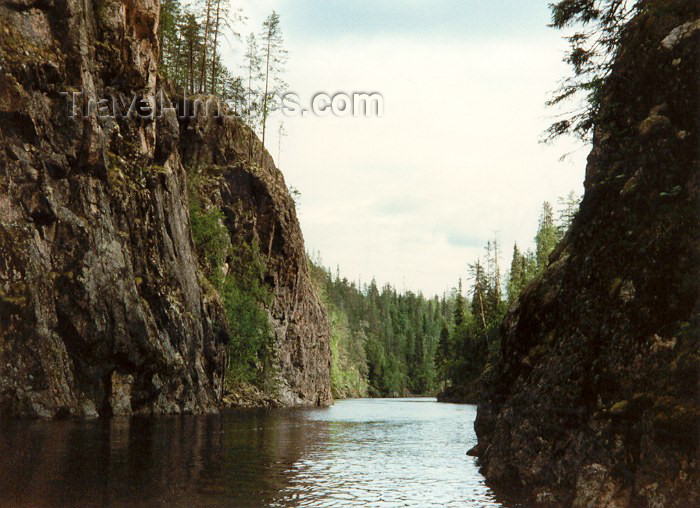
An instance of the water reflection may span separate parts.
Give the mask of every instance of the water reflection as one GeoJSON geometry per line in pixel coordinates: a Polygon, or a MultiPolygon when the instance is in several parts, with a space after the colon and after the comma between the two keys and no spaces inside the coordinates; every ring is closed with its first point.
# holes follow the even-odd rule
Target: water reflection
{"type": "Polygon", "coordinates": [[[140,506],[166,505],[171,506],[286,506],[305,505],[326,506],[379,504],[429,506],[500,506],[479,475],[473,460],[464,453],[476,441],[472,429],[474,414],[473,406],[444,405],[423,399],[339,401],[333,408],[301,410],[257,410],[198,417],[122,418],[84,422],[0,422],[0,504],[16,506],[76,506],[87,505],[140,506]]]}

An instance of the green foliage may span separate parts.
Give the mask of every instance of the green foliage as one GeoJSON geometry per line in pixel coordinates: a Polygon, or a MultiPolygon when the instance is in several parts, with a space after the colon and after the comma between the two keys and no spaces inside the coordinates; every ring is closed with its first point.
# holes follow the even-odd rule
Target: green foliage
{"type": "Polygon", "coordinates": [[[454,314],[453,313],[455,326],[460,326],[464,322],[465,316],[465,300],[463,296],[462,284],[462,280],[460,278],[458,286],[458,290],[455,297],[454,314]]]}
{"type": "MultiPolygon", "coordinates": [[[[248,157],[253,158],[253,132],[261,133],[261,148],[265,145],[268,117],[278,106],[279,97],[287,86],[282,77],[287,57],[282,34],[280,16],[274,11],[265,19],[258,35],[252,33],[246,38],[245,64],[242,75],[236,75],[223,64],[220,47],[222,42],[240,38],[237,28],[245,19],[239,8],[232,7],[230,0],[206,0],[193,4],[183,4],[176,0],[163,0],[160,5],[161,21],[158,34],[161,48],[159,72],[169,86],[178,92],[185,91],[190,94],[215,94],[237,114],[244,118],[251,131],[249,140],[248,157]]],[[[259,163],[262,167],[263,152],[262,148],[259,154],[259,163]]]]}
{"type": "Polygon", "coordinates": [[[193,174],[190,183],[190,222],[193,240],[208,279],[221,298],[226,314],[230,341],[227,346],[227,384],[232,385],[249,382],[262,385],[272,378],[273,336],[270,329],[268,314],[264,309],[271,304],[272,294],[264,279],[267,268],[256,242],[248,242],[238,236],[232,239],[224,223],[225,217],[222,211],[216,207],[205,209],[202,205],[196,178],[193,174]]]}
{"type": "Polygon", "coordinates": [[[465,291],[461,280],[449,296],[429,299],[409,291],[400,294],[390,284],[379,289],[374,279],[369,285],[352,282],[321,267],[320,260],[310,263],[310,271],[331,317],[332,386],[334,397],[425,395],[441,392],[445,399],[475,401],[477,381],[490,371],[500,350],[499,327],[508,307],[535,276],[545,269],[548,257],[564,234],[577,212],[579,198],[571,193],[562,202],[564,206],[556,219],[551,205],[544,203],[535,240],[536,254],[529,250],[523,253],[515,245],[504,294],[500,263],[500,247],[497,241],[489,241],[485,247],[483,261],[479,260],[469,266],[469,284],[465,291]]]}
{"type": "Polygon", "coordinates": [[[573,110],[562,113],[563,118],[552,124],[545,134],[545,143],[565,134],[572,134],[584,140],[589,140],[594,125],[598,120],[602,97],[603,87],[612,69],[612,63],[619,47],[621,34],[642,2],[638,0],[560,0],[551,4],[552,20],[551,26],[558,29],[576,27],[574,33],[566,37],[569,43],[569,50],[564,60],[572,67],[572,75],[563,81],[560,87],[546,104],[550,106],[561,105],[566,102],[580,98],[580,103],[573,110]]]}
{"type": "Polygon", "coordinates": [[[507,287],[507,295],[509,305],[517,298],[524,287],[527,279],[527,264],[524,262],[525,258],[520,252],[516,243],[514,247],[507,287]]]}
{"type": "Polygon", "coordinates": [[[260,58],[263,81],[262,109],[261,113],[264,132],[266,118],[274,106],[278,96],[283,92],[287,85],[281,77],[287,60],[287,52],[284,48],[284,44],[280,16],[274,9],[271,14],[267,16],[263,23],[259,36],[260,58]]]}
{"type": "Polygon", "coordinates": [[[536,250],[535,254],[536,258],[536,269],[537,273],[541,273],[547,265],[550,254],[561,239],[562,235],[561,230],[555,225],[554,212],[552,206],[549,202],[544,202],[535,239],[536,250]]]}
{"type": "Polygon", "coordinates": [[[410,394],[424,395],[435,392],[437,375],[434,360],[440,331],[445,323],[446,307],[437,298],[430,300],[411,292],[399,293],[389,285],[379,289],[374,281],[367,285],[362,286],[323,269],[318,261],[311,264],[312,273],[327,308],[331,314],[332,336],[332,378],[334,395],[339,397],[350,396],[402,396],[410,394]]]}
{"type": "Polygon", "coordinates": [[[178,91],[186,90],[190,93],[207,93],[218,94],[221,98],[237,105],[242,102],[243,91],[242,78],[233,75],[222,62],[220,48],[222,40],[229,41],[238,38],[237,26],[242,22],[243,18],[239,9],[231,7],[229,0],[205,0],[203,5],[186,5],[177,0],[162,0],[160,4],[160,12],[159,37],[161,50],[159,71],[168,83],[178,91]]]}
{"type": "Polygon", "coordinates": [[[468,290],[470,298],[469,305],[465,305],[465,299],[462,293],[462,280],[459,281],[458,289],[451,297],[454,309],[453,318],[441,331],[435,359],[442,389],[442,398],[449,400],[474,401],[478,399],[477,382],[490,371],[496,355],[500,355],[500,340],[499,327],[509,304],[514,302],[528,283],[546,268],[549,256],[566,232],[578,210],[579,199],[573,192],[559,202],[564,205],[557,219],[550,203],[544,203],[535,240],[536,253],[528,251],[523,254],[515,244],[507,280],[505,296],[501,289],[501,277],[499,261],[499,244],[496,240],[486,243],[484,261],[478,260],[469,266],[471,286],[468,290]]]}
{"type": "MultiPolygon", "coordinates": [[[[469,289],[470,301],[462,320],[455,319],[449,337],[444,337],[445,329],[441,333],[441,349],[451,351],[449,357],[444,353],[439,354],[442,379],[442,397],[447,400],[475,401],[474,385],[487,365],[490,353],[498,350],[498,328],[506,309],[501,288],[498,241],[487,242],[485,250],[485,264],[478,260],[469,266],[471,285],[469,289]],[[441,359],[446,356],[446,360],[441,359]]],[[[458,291],[454,298],[458,307],[463,298],[461,280],[458,291]]]]}
{"type": "Polygon", "coordinates": [[[558,199],[559,207],[559,215],[557,225],[559,231],[559,235],[563,237],[571,226],[578,212],[581,199],[574,191],[570,191],[565,197],[561,197],[558,199]]]}
{"type": "Polygon", "coordinates": [[[453,350],[452,341],[447,323],[443,323],[442,327],[441,327],[438,345],[435,356],[435,363],[437,371],[437,378],[438,384],[444,385],[448,378],[448,367],[453,355],[453,350]]]}
{"type": "Polygon", "coordinates": [[[223,267],[230,248],[230,241],[228,231],[223,224],[224,214],[217,208],[212,208],[208,210],[204,210],[196,197],[190,195],[190,222],[192,237],[200,258],[204,261],[207,277],[217,290],[222,289],[224,281],[223,267]]]}
{"type": "Polygon", "coordinates": [[[356,340],[351,333],[349,326],[347,314],[341,310],[334,308],[331,302],[325,302],[329,309],[331,322],[331,352],[332,356],[331,371],[331,382],[333,398],[364,397],[368,395],[367,364],[363,340],[356,340]]]}
{"type": "Polygon", "coordinates": [[[256,243],[249,244],[241,241],[235,243],[230,260],[230,270],[226,277],[221,294],[226,312],[229,329],[230,342],[228,347],[230,361],[226,380],[233,384],[245,382],[264,384],[274,377],[271,370],[273,365],[274,343],[267,312],[263,309],[272,303],[272,292],[264,282],[264,276],[266,272],[266,265],[256,243]]]}

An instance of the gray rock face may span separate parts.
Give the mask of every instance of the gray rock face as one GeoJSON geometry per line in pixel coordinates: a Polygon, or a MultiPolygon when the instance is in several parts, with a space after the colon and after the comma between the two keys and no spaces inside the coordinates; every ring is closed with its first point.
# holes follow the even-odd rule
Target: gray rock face
{"type": "MultiPolygon", "coordinates": [[[[120,95],[128,102],[135,96],[154,96],[157,84],[157,40],[158,2],[147,0],[80,2],[76,0],[55,0],[46,2],[17,1],[0,3],[0,206],[0,416],[55,417],[216,411],[218,405],[221,356],[225,318],[218,299],[207,298],[200,282],[199,264],[190,235],[186,175],[179,152],[179,126],[173,114],[156,120],[128,117],[108,118],[97,115],[94,108],[85,118],[71,118],[71,92],[120,95]]],[[[280,353],[299,356],[285,366],[290,387],[285,403],[327,402],[327,335],[325,316],[308,284],[290,282],[304,279],[303,244],[293,211],[281,208],[277,243],[287,245],[281,234],[295,235],[284,254],[293,261],[287,267],[279,257],[279,306],[272,310],[280,326],[291,330],[279,335],[298,344],[280,346],[280,353]],[[282,301],[291,300],[295,297],[294,315],[282,301]],[[318,319],[312,327],[301,315],[318,319]],[[297,388],[305,383],[317,391],[297,388]]],[[[254,211],[262,203],[230,190],[254,211]]],[[[278,189],[272,202],[288,195],[278,189]]]]}
{"type": "MultiPolygon", "coordinates": [[[[274,289],[274,300],[268,311],[276,339],[276,365],[279,376],[279,388],[275,394],[259,394],[261,403],[268,405],[326,405],[332,402],[330,386],[330,328],[325,309],[318,298],[310,278],[302,233],[296,215],[295,207],[281,173],[266,150],[260,158],[260,142],[240,120],[232,116],[214,118],[201,115],[181,121],[180,149],[184,166],[217,176],[213,177],[205,193],[211,205],[219,207],[226,217],[226,225],[232,234],[239,232],[254,236],[260,246],[268,268],[268,282],[274,289]]],[[[245,398],[236,404],[249,405],[245,398]]]]}
{"type": "Polygon", "coordinates": [[[699,31],[686,28],[697,24],[697,3],[669,0],[644,2],[644,7],[626,34],[607,87],[587,168],[585,197],[570,232],[550,258],[550,265],[541,278],[530,284],[509,311],[502,326],[502,352],[479,405],[476,426],[482,471],[491,484],[518,491],[541,505],[588,507],[657,506],[697,506],[700,501],[698,466],[698,393],[700,318],[700,252],[698,138],[698,102],[697,87],[699,31]]]}
{"type": "Polygon", "coordinates": [[[173,133],[148,120],[98,117],[94,111],[85,118],[70,118],[71,102],[65,91],[122,94],[125,98],[155,93],[156,81],[158,2],[140,1],[87,3],[69,0],[31,4],[0,4],[0,59],[3,68],[0,72],[0,252],[0,414],[37,417],[80,416],[139,413],[172,413],[216,410],[218,344],[214,332],[222,311],[204,302],[198,279],[198,265],[190,238],[185,173],[180,162],[173,133]]]}

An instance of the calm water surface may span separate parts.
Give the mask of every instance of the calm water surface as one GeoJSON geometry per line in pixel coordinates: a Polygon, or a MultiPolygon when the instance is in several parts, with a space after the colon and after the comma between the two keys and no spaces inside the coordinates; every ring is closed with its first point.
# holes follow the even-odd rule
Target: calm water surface
{"type": "Polygon", "coordinates": [[[503,507],[484,483],[473,458],[464,454],[476,441],[473,429],[476,407],[467,405],[439,404],[433,399],[365,399],[338,401],[332,408],[240,411],[214,416],[117,419],[82,422],[0,422],[0,503],[4,506],[90,505],[145,506],[346,506],[350,505],[503,507]]]}

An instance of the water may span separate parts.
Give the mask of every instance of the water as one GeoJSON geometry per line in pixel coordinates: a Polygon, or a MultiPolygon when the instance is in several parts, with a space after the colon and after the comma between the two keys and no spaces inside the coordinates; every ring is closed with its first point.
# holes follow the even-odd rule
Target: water
{"type": "Polygon", "coordinates": [[[201,416],[119,419],[76,422],[0,422],[0,503],[4,506],[74,506],[78,505],[145,506],[377,506],[501,506],[478,472],[475,459],[464,454],[476,441],[473,429],[475,406],[436,403],[434,399],[366,399],[338,401],[332,408],[239,411],[213,416],[201,416]]]}

